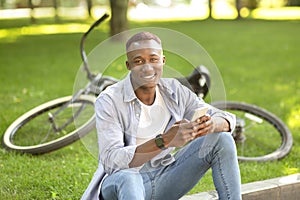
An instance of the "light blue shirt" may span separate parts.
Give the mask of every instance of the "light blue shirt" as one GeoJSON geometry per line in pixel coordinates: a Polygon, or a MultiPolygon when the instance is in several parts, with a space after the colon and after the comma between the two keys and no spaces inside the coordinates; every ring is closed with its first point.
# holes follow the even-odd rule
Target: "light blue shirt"
{"type": "MultiPolygon", "coordinates": [[[[120,170],[129,168],[129,164],[133,158],[136,148],[136,138],[141,110],[141,106],[134,92],[131,82],[129,73],[126,78],[109,87],[99,95],[95,103],[96,123],[98,137],[99,153],[99,166],[91,182],[82,199],[97,199],[98,192],[95,194],[99,187],[105,171],[108,175],[120,170]]],[[[209,107],[208,114],[211,116],[219,116],[224,118],[229,122],[231,131],[233,131],[235,124],[235,115],[217,109],[206,103],[193,92],[181,84],[175,79],[165,78],[161,78],[158,84],[159,90],[163,98],[171,117],[166,129],[167,130],[176,122],[185,119],[190,120],[196,108],[205,107],[209,107]]],[[[175,160],[170,154],[173,148],[169,148],[163,151],[156,159],[151,165],[167,165],[175,160]]]]}

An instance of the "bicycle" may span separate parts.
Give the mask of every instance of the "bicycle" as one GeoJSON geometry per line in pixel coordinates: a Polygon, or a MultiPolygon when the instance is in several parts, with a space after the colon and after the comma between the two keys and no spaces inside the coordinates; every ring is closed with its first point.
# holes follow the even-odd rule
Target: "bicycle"
{"type": "MultiPolygon", "coordinates": [[[[84,44],[87,37],[91,31],[109,16],[105,13],[102,17],[92,24],[88,31],[83,34],[80,45],[80,49],[83,66],[89,80],[88,84],[73,95],[55,99],[40,105],[30,110],[19,117],[8,127],[3,135],[2,142],[4,148],[22,153],[39,154],[47,153],[61,148],[74,142],[83,137],[95,128],[94,102],[97,96],[107,87],[119,81],[112,76],[105,76],[101,73],[97,74],[93,74],[90,70],[88,65],[87,58],[84,48],[84,44]]],[[[210,103],[215,107],[224,110],[229,111],[237,116],[237,121],[233,137],[237,145],[238,159],[241,161],[264,161],[277,160],[286,156],[290,151],[292,147],[293,139],[290,131],[284,123],[276,116],[270,112],[254,105],[240,102],[227,102],[223,101],[210,103]],[[269,141],[272,137],[272,142],[269,141]]],[[[205,98],[209,91],[211,83],[210,73],[205,66],[200,65],[194,69],[192,73],[188,76],[183,78],[177,78],[180,82],[196,93],[200,98],[205,98]]]]}

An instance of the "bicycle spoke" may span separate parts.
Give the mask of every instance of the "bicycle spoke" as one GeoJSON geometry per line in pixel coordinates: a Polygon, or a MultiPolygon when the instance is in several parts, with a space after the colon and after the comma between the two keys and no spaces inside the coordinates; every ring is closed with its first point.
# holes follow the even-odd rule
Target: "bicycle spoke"
{"type": "Polygon", "coordinates": [[[245,138],[244,142],[237,143],[237,147],[238,155],[248,157],[253,157],[262,156],[273,152],[279,148],[281,144],[281,140],[280,136],[275,128],[270,124],[264,120],[260,118],[249,113],[245,113],[238,111],[230,111],[235,113],[237,117],[242,118],[245,122],[245,127],[243,127],[243,134],[245,138]]]}

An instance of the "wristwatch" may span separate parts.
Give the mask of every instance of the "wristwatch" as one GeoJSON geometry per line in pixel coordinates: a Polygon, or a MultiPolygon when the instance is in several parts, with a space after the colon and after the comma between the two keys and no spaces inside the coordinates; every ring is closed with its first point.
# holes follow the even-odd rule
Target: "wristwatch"
{"type": "Polygon", "coordinates": [[[163,150],[167,149],[165,146],[164,140],[163,139],[162,134],[158,134],[155,139],[156,146],[163,150]]]}

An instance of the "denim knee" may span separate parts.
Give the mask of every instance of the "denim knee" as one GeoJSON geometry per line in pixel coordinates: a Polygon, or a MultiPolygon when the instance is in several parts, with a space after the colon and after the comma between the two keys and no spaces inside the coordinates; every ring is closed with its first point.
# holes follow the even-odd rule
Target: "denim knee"
{"type": "Polygon", "coordinates": [[[143,185],[143,180],[141,174],[136,171],[131,171],[130,169],[128,170],[123,170],[118,172],[118,176],[119,176],[118,180],[120,185],[128,186],[130,187],[136,185],[143,185]]]}
{"type": "Polygon", "coordinates": [[[233,138],[229,132],[218,132],[220,133],[215,133],[209,134],[205,136],[201,139],[200,140],[199,158],[205,158],[205,157],[210,160],[214,155],[216,152],[223,154],[223,153],[227,154],[228,153],[230,154],[235,152],[235,144],[233,138]]]}
{"type": "Polygon", "coordinates": [[[234,140],[231,134],[232,133],[226,132],[221,132],[219,133],[218,134],[218,141],[217,145],[222,149],[222,153],[229,154],[236,154],[236,148],[234,140]]]}
{"type": "Polygon", "coordinates": [[[129,170],[122,170],[111,175],[106,178],[103,183],[102,186],[101,192],[104,199],[129,199],[131,200],[144,199],[145,195],[145,191],[143,183],[143,179],[141,175],[136,171],[128,169],[129,170]]]}

